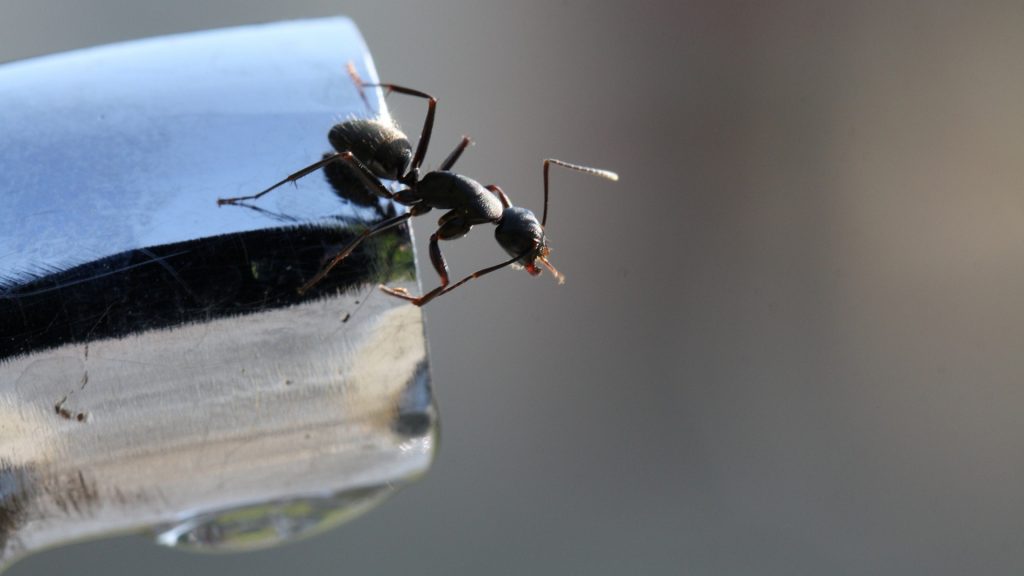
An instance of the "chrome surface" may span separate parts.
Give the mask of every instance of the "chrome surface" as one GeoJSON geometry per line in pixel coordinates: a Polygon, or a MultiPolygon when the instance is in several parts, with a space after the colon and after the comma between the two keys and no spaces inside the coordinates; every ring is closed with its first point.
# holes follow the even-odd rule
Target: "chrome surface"
{"type": "Polygon", "coordinates": [[[142,529],[157,529],[160,543],[203,549],[243,549],[272,544],[348,519],[427,470],[436,448],[436,413],[431,395],[421,312],[375,290],[383,282],[416,287],[413,246],[406,226],[367,243],[303,298],[295,290],[357,232],[402,208],[367,194],[337,169],[315,173],[248,206],[216,206],[216,198],[252,194],[323,155],[330,126],[345,117],[387,114],[380,93],[370,93],[370,111],[344,71],[350,60],[371,83],[376,73],[360,33],[348,19],[326,19],[232,29],[137,41],[0,66],[0,198],[0,563],[60,542],[142,529]]]}

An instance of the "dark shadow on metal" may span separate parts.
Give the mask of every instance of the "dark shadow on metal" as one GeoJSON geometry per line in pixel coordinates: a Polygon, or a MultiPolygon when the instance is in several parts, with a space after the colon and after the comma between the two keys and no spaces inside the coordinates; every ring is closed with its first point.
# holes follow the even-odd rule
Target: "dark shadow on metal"
{"type": "Polygon", "coordinates": [[[305,226],[254,231],[131,250],[14,285],[0,285],[0,359],[63,345],[121,336],[289,306],[310,298],[339,293],[348,294],[398,280],[413,280],[415,273],[408,228],[403,226],[376,236],[366,242],[303,297],[298,294],[298,288],[316,274],[329,258],[358,235],[359,230],[368,225],[338,226],[305,226]]]}

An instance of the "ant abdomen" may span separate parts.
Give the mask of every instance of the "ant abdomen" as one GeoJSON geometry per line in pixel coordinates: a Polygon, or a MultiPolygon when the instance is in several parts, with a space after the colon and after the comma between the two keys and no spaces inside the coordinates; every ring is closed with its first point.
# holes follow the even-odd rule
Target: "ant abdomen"
{"type": "Polygon", "coordinates": [[[329,143],[339,152],[349,152],[362,163],[376,176],[383,179],[398,180],[408,172],[412,164],[414,154],[412,146],[405,134],[389,123],[370,119],[352,119],[333,126],[328,135],[329,143]]]}

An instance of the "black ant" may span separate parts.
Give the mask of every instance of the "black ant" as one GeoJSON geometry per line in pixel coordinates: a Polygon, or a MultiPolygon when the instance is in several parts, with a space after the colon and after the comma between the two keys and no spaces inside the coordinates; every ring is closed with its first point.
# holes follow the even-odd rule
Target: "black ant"
{"type": "Polygon", "coordinates": [[[329,141],[337,151],[298,171],[255,195],[218,200],[218,205],[257,199],[286,183],[295,181],[335,161],[347,162],[368,188],[383,197],[409,207],[409,212],[384,220],[356,237],[298,290],[301,295],[312,288],[366,239],[434,209],[449,210],[439,218],[439,229],[430,237],[429,250],[431,262],[441,280],[441,286],[419,297],[412,296],[403,288],[380,287],[384,292],[421,306],[471,280],[510,265],[521,265],[533,276],[541,274],[538,261],[562,284],[564,278],[548,261],[550,250],[544,231],[548,210],[549,166],[556,165],[612,180],[619,179],[615,173],[552,159],[543,161],[544,211],[540,222],[531,210],[512,206],[507,195],[496,185],[484,186],[474,180],[449,171],[472,141],[465,136],[437,169],[420,177],[420,168],[425,157],[433,126],[437,99],[424,92],[392,84],[363,84],[350,63],[349,72],[365,101],[363,86],[376,87],[428,100],[428,110],[415,153],[407,137],[390,120],[372,119],[351,119],[333,126],[328,135],[329,141]],[[438,245],[439,240],[453,240],[465,236],[475,224],[496,224],[495,239],[512,258],[499,264],[479,270],[451,285],[449,278],[448,267],[438,245]],[[394,180],[405,188],[393,193],[380,179],[394,180]]]}

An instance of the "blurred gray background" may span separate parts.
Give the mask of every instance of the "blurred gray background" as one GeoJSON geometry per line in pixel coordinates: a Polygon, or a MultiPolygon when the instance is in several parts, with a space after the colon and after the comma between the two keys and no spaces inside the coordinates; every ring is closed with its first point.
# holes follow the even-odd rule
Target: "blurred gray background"
{"type": "MultiPolygon", "coordinates": [[[[431,474],[370,514],[329,534],[279,549],[235,556],[196,556],[158,548],[138,536],[72,546],[26,559],[9,574],[629,574],[1019,574],[1024,572],[1024,166],[1024,9],[1019,2],[818,2],[432,2],[0,0],[0,61],[146,36],[292,18],[347,14],[362,28],[383,79],[427,90],[441,99],[430,165],[465,133],[478,141],[459,164],[460,171],[502,186],[518,204],[541,208],[541,158],[551,156],[617,170],[623,179],[616,185],[570,173],[555,173],[549,231],[566,285],[503,270],[426,307],[434,386],[442,409],[442,448],[431,474]]],[[[457,276],[503,257],[486,229],[444,247],[457,276]]],[[[415,132],[423,104],[391,97],[394,112],[415,132]]],[[[415,224],[422,247],[433,219],[415,224]]],[[[420,252],[426,288],[437,282],[420,252]]]]}

